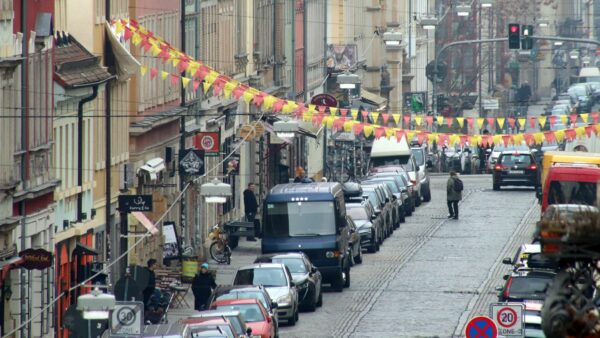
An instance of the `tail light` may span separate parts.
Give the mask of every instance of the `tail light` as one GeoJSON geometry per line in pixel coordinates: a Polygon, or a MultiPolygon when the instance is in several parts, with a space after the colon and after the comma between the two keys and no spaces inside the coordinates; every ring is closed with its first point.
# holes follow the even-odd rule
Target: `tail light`
{"type": "Polygon", "coordinates": [[[417,184],[416,180],[411,180],[411,181],[413,185],[414,186],[418,185],[417,184]]]}
{"type": "Polygon", "coordinates": [[[547,231],[540,231],[540,236],[542,240],[542,252],[545,253],[557,253],[561,250],[558,244],[544,243],[544,239],[552,239],[556,240],[561,238],[562,236],[560,233],[547,231]]]}
{"type": "Polygon", "coordinates": [[[504,169],[505,168],[504,166],[500,164],[496,164],[494,167],[495,170],[500,171],[504,169]]]}
{"type": "Polygon", "coordinates": [[[503,291],[503,297],[506,299],[508,299],[509,295],[509,290],[513,280],[512,277],[508,277],[510,278],[508,279],[505,287],[503,291]]]}
{"type": "Polygon", "coordinates": [[[533,164],[532,164],[527,168],[530,170],[537,170],[537,165],[533,164]]]}

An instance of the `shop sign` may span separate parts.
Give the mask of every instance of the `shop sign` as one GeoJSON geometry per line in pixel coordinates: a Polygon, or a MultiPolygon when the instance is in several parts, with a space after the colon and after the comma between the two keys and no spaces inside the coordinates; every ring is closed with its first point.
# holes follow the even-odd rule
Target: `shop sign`
{"type": "Polygon", "coordinates": [[[53,254],[43,249],[33,249],[29,248],[20,252],[19,255],[23,261],[20,266],[28,270],[34,270],[32,269],[42,270],[52,266],[53,260],[53,254]]]}

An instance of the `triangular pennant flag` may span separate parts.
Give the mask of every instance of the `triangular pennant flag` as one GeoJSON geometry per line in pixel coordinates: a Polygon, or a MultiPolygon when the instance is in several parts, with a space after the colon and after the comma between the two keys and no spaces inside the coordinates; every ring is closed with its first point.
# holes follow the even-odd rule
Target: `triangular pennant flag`
{"type": "Polygon", "coordinates": [[[571,114],[570,116],[569,114],[569,119],[572,124],[576,124],[578,116],[577,114],[571,114]]]}
{"type": "Polygon", "coordinates": [[[495,145],[499,145],[502,141],[503,143],[502,136],[500,135],[493,135],[493,142],[495,145]]]}
{"type": "Polygon", "coordinates": [[[252,101],[255,95],[251,90],[246,90],[242,96],[245,103],[246,102],[247,104],[251,102],[249,101],[252,101]]]}
{"type": "Polygon", "coordinates": [[[197,91],[198,88],[200,84],[200,81],[196,80],[193,80],[193,88],[194,92],[197,91]]]}
{"type": "MultiPolygon", "coordinates": [[[[523,134],[524,138],[527,145],[530,146],[534,144],[535,142],[535,138],[534,140],[533,134],[523,134]]],[[[535,121],[534,122],[535,124],[535,121]]]]}
{"type": "Polygon", "coordinates": [[[395,133],[396,141],[399,142],[401,141],[404,136],[405,138],[405,135],[404,130],[400,129],[397,129],[395,133]]]}
{"type": "Polygon", "coordinates": [[[285,100],[278,98],[274,104],[273,105],[273,112],[280,112],[282,109],[285,103],[285,100]]]}
{"type": "Polygon", "coordinates": [[[156,57],[161,53],[161,49],[156,46],[157,45],[152,45],[151,49],[150,47],[150,52],[152,55],[152,56],[156,57]]]}
{"type": "Polygon", "coordinates": [[[417,141],[419,145],[422,145],[427,137],[428,135],[425,133],[421,133],[417,134],[417,141]]]}
{"type": "Polygon", "coordinates": [[[595,113],[591,113],[592,121],[593,119],[594,124],[598,124],[600,116],[600,113],[598,112],[593,112],[595,113]]]}
{"type": "Polygon", "coordinates": [[[588,122],[589,115],[588,113],[584,113],[579,115],[581,118],[583,122],[583,123],[587,124],[588,122]]]}
{"type": "Polygon", "coordinates": [[[172,74],[170,76],[170,81],[173,86],[177,85],[179,83],[179,79],[180,80],[178,75],[172,74]]]}
{"type": "Polygon", "coordinates": [[[503,129],[504,127],[505,122],[505,118],[497,118],[497,121],[500,129],[503,129]]]}
{"type": "Polygon", "coordinates": [[[389,118],[389,114],[387,113],[382,113],[381,116],[382,116],[383,124],[386,125],[388,124],[389,118]]]}
{"type": "Polygon", "coordinates": [[[368,111],[364,110],[361,111],[362,121],[367,122],[368,122],[368,113],[369,115],[368,111]]]}
{"type": "Polygon", "coordinates": [[[263,102],[263,109],[267,110],[271,110],[273,106],[277,99],[275,96],[271,95],[266,95],[263,102]]]}
{"type": "Polygon", "coordinates": [[[466,143],[468,139],[469,138],[465,135],[461,135],[459,139],[460,139],[460,143],[463,148],[466,143]]]}
{"type": "Polygon", "coordinates": [[[563,141],[566,135],[565,131],[563,130],[558,130],[560,131],[555,131],[554,135],[557,142],[559,142],[559,143],[563,141]]]}
{"type": "Polygon", "coordinates": [[[152,80],[157,76],[159,71],[155,68],[151,68],[150,71],[150,79],[152,80]]]}
{"type": "Polygon", "coordinates": [[[377,123],[378,121],[378,120],[380,113],[378,112],[371,112],[371,117],[373,121],[373,123],[377,123]]]}
{"type": "Polygon", "coordinates": [[[463,117],[457,117],[456,119],[461,129],[462,127],[463,129],[464,123],[465,118],[463,117]]]}
{"type": "Polygon", "coordinates": [[[431,127],[433,123],[433,116],[426,116],[426,119],[425,117],[427,125],[431,127]]]}
{"type": "MultiPolygon", "coordinates": [[[[329,107],[330,114],[334,116],[337,114],[338,108],[336,107],[329,107]]],[[[344,114],[340,116],[345,117],[346,114],[344,113],[344,114]]],[[[346,111],[347,113],[347,110],[346,111]]]]}
{"type": "MultiPolygon", "coordinates": [[[[539,126],[542,128],[544,128],[546,124],[547,119],[548,118],[544,116],[540,116],[537,118],[539,126]]],[[[554,122],[553,121],[552,116],[550,119],[551,126],[552,126],[554,122]]],[[[554,118],[556,117],[554,116],[553,116],[554,118]]]]}
{"type": "Polygon", "coordinates": [[[540,132],[532,134],[534,135],[535,143],[538,144],[542,144],[545,138],[545,137],[544,133],[540,132]]]}
{"type": "Polygon", "coordinates": [[[211,86],[211,84],[206,82],[201,83],[203,84],[203,90],[204,94],[207,94],[208,91],[211,86]]]}
{"type": "Polygon", "coordinates": [[[186,77],[182,77],[181,80],[182,80],[182,84],[184,88],[187,88],[188,84],[190,83],[191,79],[186,77]]]}
{"type": "Polygon", "coordinates": [[[229,99],[232,93],[236,86],[236,84],[230,81],[227,81],[223,87],[223,93],[225,98],[228,99],[229,99]]]}
{"type": "Polygon", "coordinates": [[[559,117],[562,124],[566,126],[567,124],[568,116],[564,115],[560,115],[559,117]]]}
{"type": "Polygon", "coordinates": [[[416,116],[415,117],[415,123],[417,126],[421,126],[422,121],[422,117],[418,115],[416,116]]]}
{"type": "Polygon", "coordinates": [[[518,118],[518,121],[520,128],[524,130],[526,127],[526,118],[518,118]]]}
{"type": "Polygon", "coordinates": [[[483,118],[477,118],[477,124],[479,129],[482,129],[484,124],[485,119],[483,118]]]}
{"type": "Polygon", "coordinates": [[[360,123],[356,123],[353,128],[354,134],[358,136],[359,135],[362,133],[364,128],[364,124],[360,123]]]}
{"type": "Polygon", "coordinates": [[[585,127],[579,127],[575,129],[577,137],[582,138],[580,137],[584,137],[586,133],[585,131],[585,127]]]}
{"type": "Polygon", "coordinates": [[[353,120],[357,120],[358,114],[358,109],[351,109],[351,115],[353,120]]]}
{"type": "Polygon", "coordinates": [[[448,117],[447,116],[446,121],[448,127],[452,127],[454,119],[452,117],[448,117]]]}
{"type": "Polygon", "coordinates": [[[511,128],[515,128],[516,120],[513,118],[508,118],[508,122],[511,128]]]}
{"type": "Polygon", "coordinates": [[[585,127],[586,135],[589,137],[593,136],[592,135],[592,133],[595,133],[595,129],[594,126],[587,126],[585,127]]]}
{"type": "Polygon", "coordinates": [[[373,131],[374,127],[370,125],[365,125],[363,129],[364,134],[367,138],[371,136],[373,133],[373,131]]]}
{"type": "Polygon", "coordinates": [[[407,115],[403,117],[404,125],[404,129],[406,129],[410,128],[411,115],[407,115]]]}
{"type": "Polygon", "coordinates": [[[492,117],[488,117],[490,118],[487,118],[488,127],[493,128],[495,128],[496,124],[496,119],[492,117]]]}
{"type": "Polygon", "coordinates": [[[519,145],[523,144],[524,140],[523,134],[513,134],[512,136],[513,140],[513,144],[515,145],[519,145]]]}
{"type": "Polygon", "coordinates": [[[162,80],[166,80],[169,75],[169,73],[164,71],[162,71],[161,74],[161,78],[162,80]]]}
{"type": "Polygon", "coordinates": [[[468,126],[471,129],[473,129],[474,125],[474,118],[472,117],[468,117],[466,118],[468,126]]]}
{"type": "Polygon", "coordinates": [[[131,38],[131,41],[136,47],[137,45],[138,47],[142,40],[141,36],[136,32],[134,32],[131,38]]]}
{"type": "MultiPolygon", "coordinates": [[[[345,117],[347,116],[348,110],[349,109],[343,108],[338,110],[340,111],[340,116],[345,117]]],[[[329,109],[334,108],[332,109],[337,109],[339,108],[332,107],[329,109]]]]}
{"type": "Polygon", "coordinates": [[[385,128],[381,127],[375,129],[375,138],[377,139],[381,138],[384,134],[385,132],[385,128]]]}
{"type": "Polygon", "coordinates": [[[440,115],[436,117],[436,121],[438,126],[442,126],[443,124],[443,116],[440,115]]]}
{"type": "Polygon", "coordinates": [[[553,128],[556,122],[557,116],[550,116],[548,120],[551,128],[553,128]]]}
{"type": "Polygon", "coordinates": [[[392,114],[392,117],[396,125],[398,125],[400,121],[401,117],[401,114],[392,114]]]}
{"type": "Polygon", "coordinates": [[[510,135],[502,135],[502,139],[505,147],[509,147],[508,146],[512,138],[510,135]]]}
{"type": "Polygon", "coordinates": [[[388,140],[391,139],[392,135],[393,137],[395,132],[394,129],[394,128],[385,128],[386,137],[388,140]]]}
{"type": "MultiPolygon", "coordinates": [[[[238,100],[241,98],[246,90],[247,89],[243,86],[239,85],[233,89],[232,94],[235,99],[238,100]]],[[[285,102],[282,103],[282,108],[287,102],[283,101],[285,102]]]]}
{"type": "Polygon", "coordinates": [[[554,132],[550,131],[543,133],[547,142],[552,144],[553,143],[555,142],[555,137],[554,132]]]}
{"type": "Polygon", "coordinates": [[[530,128],[532,128],[532,129],[536,127],[536,117],[529,117],[529,120],[530,128]]]}
{"type": "Polygon", "coordinates": [[[127,27],[125,27],[124,30],[124,40],[127,41],[131,38],[133,34],[131,30],[127,27]]]}
{"type": "Polygon", "coordinates": [[[345,121],[343,127],[344,132],[351,132],[354,124],[355,124],[355,121],[345,121]]]}
{"type": "Polygon", "coordinates": [[[141,65],[140,68],[140,72],[142,77],[146,74],[148,69],[147,66],[143,65],[141,65]]]}

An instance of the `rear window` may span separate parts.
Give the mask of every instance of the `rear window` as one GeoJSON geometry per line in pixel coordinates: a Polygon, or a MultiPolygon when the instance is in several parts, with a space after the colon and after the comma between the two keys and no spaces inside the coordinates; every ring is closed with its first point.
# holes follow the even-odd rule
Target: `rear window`
{"type": "Polygon", "coordinates": [[[346,210],[347,214],[348,215],[354,219],[357,220],[367,220],[368,218],[368,216],[366,210],[362,207],[358,208],[351,208],[346,210]]]}
{"type": "Polygon", "coordinates": [[[528,165],[532,163],[532,160],[531,155],[527,154],[517,154],[519,155],[511,154],[506,154],[501,156],[500,155],[499,163],[501,163],[507,165],[528,165]]]}
{"type": "Polygon", "coordinates": [[[573,204],[596,205],[596,188],[597,184],[593,182],[560,181],[552,181],[548,193],[548,204],[573,204]]]}
{"type": "Polygon", "coordinates": [[[547,287],[552,280],[550,277],[532,277],[512,277],[512,282],[509,289],[509,294],[517,293],[534,294],[544,293],[547,287]]]}
{"type": "Polygon", "coordinates": [[[413,149],[412,152],[415,160],[418,166],[421,166],[425,164],[424,152],[423,149],[413,149]]]}
{"type": "Polygon", "coordinates": [[[245,299],[256,299],[261,302],[264,307],[267,308],[269,307],[268,301],[263,293],[259,291],[232,291],[232,292],[225,294],[220,295],[215,299],[218,300],[245,299]]]}

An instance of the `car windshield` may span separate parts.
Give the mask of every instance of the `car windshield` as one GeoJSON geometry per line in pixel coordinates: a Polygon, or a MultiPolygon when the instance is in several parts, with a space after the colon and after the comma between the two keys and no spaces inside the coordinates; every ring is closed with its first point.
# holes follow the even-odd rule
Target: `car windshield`
{"type": "Polygon", "coordinates": [[[266,287],[282,287],[287,286],[287,280],[285,276],[283,268],[255,268],[253,269],[247,269],[239,270],[236,275],[234,282],[235,285],[262,285],[266,287]]]}
{"type": "Polygon", "coordinates": [[[373,206],[377,209],[379,208],[379,200],[375,191],[365,191],[363,195],[364,196],[366,196],[373,206]]]}
{"type": "Polygon", "coordinates": [[[552,280],[552,277],[548,276],[549,277],[534,277],[529,276],[525,277],[513,277],[509,287],[509,294],[539,294],[545,292],[548,285],[552,280]]]}
{"type": "Polygon", "coordinates": [[[368,220],[368,215],[366,209],[362,207],[358,207],[360,208],[348,208],[347,210],[347,214],[351,217],[356,220],[368,220]]]}
{"type": "Polygon", "coordinates": [[[572,204],[595,205],[597,196],[596,191],[597,184],[594,182],[561,181],[560,181],[552,181],[548,191],[548,205],[557,204],[572,204]]]}
{"type": "Polygon", "coordinates": [[[265,296],[262,292],[258,291],[238,291],[232,290],[231,292],[224,294],[220,295],[215,299],[217,300],[244,299],[255,299],[262,303],[262,304],[266,309],[269,305],[265,296]]]}
{"type": "Polygon", "coordinates": [[[506,154],[502,156],[501,155],[499,162],[500,163],[510,166],[519,164],[522,165],[527,165],[531,164],[531,156],[526,154],[520,154],[516,155],[512,154],[510,155],[506,154]]]}
{"type": "Polygon", "coordinates": [[[265,235],[273,237],[335,235],[335,212],[334,203],[330,201],[322,202],[311,202],[301,201],[299,202],[267,203],[266,208],[265,235]]]}
{"type": "Polygon", "coordinates": [[[421,166],[425,164],[424,153],[422,149],[413,149],[412,152],[414,157],[417,164],[417,165],[421,166]]]}
{"type": "Polygon", "coordinates": [[[287,266],[291,273],[307,273],[308,271],[303,259],[299,258],[274,258],[273,257],[272,262],[285,264],[287,266]]]}
{"type": "Polygon", "coordinates": [[[371,167],[394,166],[399,166],[404,165],[408,163],[410,158],[409,156],[392,156],[386,157],[388,156],[384,157],[372,157],[370,160],[370,165],[371,167]]]}
{"type": "Polygon", "coordinates": [[[585,88],[580,86],[576,86],[568,89],[568,92],[577,95],[578,97],[582,97],[587,95],[585,88]]]}
{"type": "Polygon", "coordinates": [[[223,310],[240,311],[243,317],[246,322],[258,322],[265,321],[264,315],[263,315],[261,310],[258,304],[238,304],[234,305],[221,305],[217,307],[217,310],[223,310]]]}

